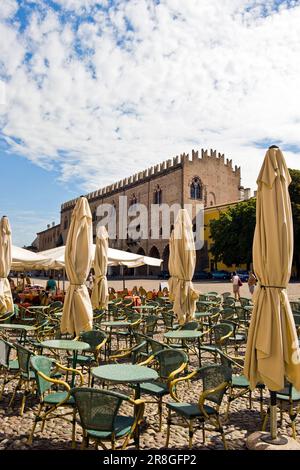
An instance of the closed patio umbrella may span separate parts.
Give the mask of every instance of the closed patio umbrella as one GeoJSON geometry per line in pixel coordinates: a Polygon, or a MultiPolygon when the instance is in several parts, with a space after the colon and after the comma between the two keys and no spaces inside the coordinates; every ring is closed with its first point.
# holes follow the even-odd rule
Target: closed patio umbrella
{"type": "Polygon", "coordinates": [[[10,285],[7,277],[9,274],[11,267],[11,263],[12,259],[11,254],[11,230],[9,221],[7,217],[3,216],[0,222],[0,314],[8,312],[13,312],[14,308],[10,285]]]}
{"type": "Polygon", "coordinates": [[[92,263],[92,217],[89,205],[86,198],[80,196],[72,213],[72,217],[67,239],[65,253],[65,266],[67,275],[70,283],[65,298],[61,323],[61,333],[78,334],[83,331],[92,330],[93,310],[88,291],[85,282],[89,273],[92,263]]]}
{"type": "Polygon", "coordinates": [[[95,279],[91,297],[92,304],[93,308],[107,308],[109,295],[108,290],[107,276],[108,256],[108,234],[106,228],[102,226],[98,228],[96,244],[94,262],[95,279]]]}
{"type": "Polygon", "coordinates": [[[172,301],[173,299],[173,310],[177,317],[179,324],[183,324],[193,319],[196,307],[196,301],[198,298],[198,294],[194,289],[192,281],[195,268],[196,258],[196,254],[191,221],[187,210],[181,209],[178,213],[173,232],[172,232],[169,245],[170,249],[169,262],[169,271],[171,276],[169,280],[169,294],[172,301]]]}
{"type": "Polygon", "coordinates": [[[278,147],[272,145],[267,152],[257,181],[258,185],[256,215],[256,226],[253,244],[253,259],[254,269],[258,282],[258,287],[254,295],[254,306],[248,336],[244,372],[250,383],[251,389],[255,388],[258,382],[264,383],[271,392],[271,431],[272,439],[276,439],[276,396],[275,392],[283,389],[285,376],[293,384],[296,389],[300,391],[300,372],[298,340],[294,321],[287,294],[287,288],[291,272],[293,252],[293,225],[290,199],[288,189],[291,179],[282,153],[278,147]]]}

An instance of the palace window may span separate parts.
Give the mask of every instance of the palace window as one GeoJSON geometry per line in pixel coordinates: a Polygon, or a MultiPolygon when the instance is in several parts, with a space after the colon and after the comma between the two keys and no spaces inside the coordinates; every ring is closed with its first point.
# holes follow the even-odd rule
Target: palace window
{"type": "Polygon", "coordinates": [[[200,178],[196,177],[195,178],[194,177],[190,186],[190,198],[192,199],[196,199],[201,200],[202,198],[202,184],[200,178]]]}
{"type": "Polygon", "coordinates": [[[154,192],[154,204],[160,204],[158,205],[162,204],[162,190],[158,184],[157,187],[154,192]]]}
{"type": "Polygon", "coordinates": [[[137,204],[137,198],[134,193],[131,195],[131,197],[129,202],[129,206],[131,206],[135,204],[137,204]]]}

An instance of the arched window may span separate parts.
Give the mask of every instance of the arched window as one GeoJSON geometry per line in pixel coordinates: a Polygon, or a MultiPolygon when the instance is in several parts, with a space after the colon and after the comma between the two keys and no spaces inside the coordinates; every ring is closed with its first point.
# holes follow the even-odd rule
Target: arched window
{"type": "Polygon", "coordinates": [[[135,204],[137,204],[137,196],[136,198],[135,194],[134,192],[131,196],[129,206],[131,206],[135,204]]]}
{"type": "Polygon", "coordinates": [[[202,199],[202,184],[199,177],[194,177],[191,183],[190,190],[190,198],[193,199],[198,199],[198,200],[202,199]]]}
{"type": "Polygon", "coordinates": [[[154,204],[160,204],[158,205],[162,204],[162,190],[158,184],[154,192],[154,204]]]}

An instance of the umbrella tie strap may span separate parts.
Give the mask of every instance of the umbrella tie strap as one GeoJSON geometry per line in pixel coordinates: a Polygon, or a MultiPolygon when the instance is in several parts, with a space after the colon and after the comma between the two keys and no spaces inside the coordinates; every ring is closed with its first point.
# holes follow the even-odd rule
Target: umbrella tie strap
{"type": "Polygon", "coordinates": [[[264,285],[260,285],[260,287],[265,289],[267,288],[269,288],[282,289],[280,290],[285,289],[287,288],[283,286],[274,286],[264,285]]]}

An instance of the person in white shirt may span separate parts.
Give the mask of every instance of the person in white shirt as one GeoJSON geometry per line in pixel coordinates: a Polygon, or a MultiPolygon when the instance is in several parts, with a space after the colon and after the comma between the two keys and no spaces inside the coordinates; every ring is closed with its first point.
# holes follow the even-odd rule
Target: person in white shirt
{"type": "Polygon", "coordinates": [[[242,284],[239,276],[238,276],[236,272],[234,272],[232,278],[233,288],[233,292],[235,299],[236,300],[240,300],[240,287],[242,284]]]}

